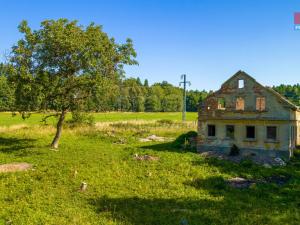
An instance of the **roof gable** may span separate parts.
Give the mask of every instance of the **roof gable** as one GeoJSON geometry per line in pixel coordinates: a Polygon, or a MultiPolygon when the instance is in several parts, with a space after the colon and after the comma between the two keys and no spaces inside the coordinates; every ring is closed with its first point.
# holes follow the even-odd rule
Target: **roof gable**
{"type": "Polygon", "coordinates": [[[294,110],[299,110],[299,107],[294,104],[287,99],[283,96],[271,88],[262,85],[258,82],[252,77],[250,75],[243,71],[240,70],[237,72],[227,80],[221,85],[221,89],[225,87],[234,80],[249,80],[256,84],[256,85],[272,94],[275,97],[282,103],[288,107],[294,110]]]}

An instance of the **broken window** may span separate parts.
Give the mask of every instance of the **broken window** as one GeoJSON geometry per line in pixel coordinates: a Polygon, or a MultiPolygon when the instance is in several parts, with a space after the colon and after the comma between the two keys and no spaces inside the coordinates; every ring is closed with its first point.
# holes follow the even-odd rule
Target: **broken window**
{"type": "Polygon", "coordinates": [[[274,140],[278,139],[277,138],[277,127],[275,126],[267,126],[267,139],[274,140]]]}
{"type": "Polygon", "coordinates": [[[236,100],[236,110],[244,110],[244,99],[240,97],[239,96],[236,100]]]}
{"type": "Polygon", "coordinates": [[[255,139],[255,126],[246,126],[246,138],[249,139],[255,139]]]}
{"type": "Polygon", "coordinates": [[[218,101],[218,109],[225,109],[225,99],[223,98],[219,98],[218,101]]]}
{"type": "Polygon", "coordinates": [[[256,110],[261,111],[265,110],[265,97],[257,97],[256,100],[256,110]]]}
{"type": "Polygon", "coordinates": [[[216,129],[215,125],[208,125],[208,136],[211,137],[215,137],[216,135],[216,129]]]}
{"type": "Polygon", "coordinates": [[[226,137],[232,139],[234,139],[234,126],[232,125],[226,125],[226,137]]]}
{"type": "Polygon", "coordinates": [[[238,88],[244,88],[244,80],[240,79],[242,80],[238,80],[238,88]]]}

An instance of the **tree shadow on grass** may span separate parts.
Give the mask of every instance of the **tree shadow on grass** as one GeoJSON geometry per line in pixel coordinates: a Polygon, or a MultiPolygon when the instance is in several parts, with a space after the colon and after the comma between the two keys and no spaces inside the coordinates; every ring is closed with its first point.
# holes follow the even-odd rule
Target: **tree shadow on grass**
{"type": "Polygon", "coordinates": [[[28,149],[34,147],[33,143],[37,140],[36,139],[20,138],[8,138],[0,137],[0,152],[5,153],[13,153],[28,149]]]}
{"type": "Polygon", "coordinates": [[[142,146],[141,149],[148,149],[156,151],[165,151],[181,153],[185,152],[187,152],[183,150],[176,146],[174,146],[174,142],[166,142],[164,143],[154,143],[156,144],[142,146]]]}
{"type": "Polygon", "coordinates": [[[257,165],[249,160],[244,160],[239,163],[236,163],[226,160],[214,158],[205,158],[198,156],[200,157],[191,163],[195,166],[207,166],[215,169],[224,174],[230,175],[232,177],[238,177],[249,178],[260,179],[272,176],[281,176],[290,177],[295,180],[300,180],[300,165],[293,163],[288,163],[288,165],[284,167],[279,166],[270,168],[266,168],[261,165],[257,165]]]}
{"type": "Polygon", "coordinates": [[[199,195],[194,195],[193,197],[179,198],[145,198],[137,197],[111,198],[106,196],[96,199],[89,200],[89,203],[95,207],[96,212],[106,217],[110,220],[112,219],[119,224],[127,224],[138,225],[143,224],[160,225],[189,224],[187,225],[212,224],[298,224],[300,218],[296,211],[300,204],[299,195],[299,189],[291,188],[281,190],[273,189],[269,186],[257,187],[250,189],[239,190],[228,187],[220,177],[212,177],[195,181],[189,181],[183,184],[189,188],[193,188],[199,191],[199,195]]]}
{"type": "Polygon", "coordinates": [[[151,145],[147,145],[140,147],[143,149],[149,149],[157,151],[165,151],[181,153],[190,152],[195,152],[196,154],[196,148],[195,143],[196,145],[196,139],[197,133],[194,131],[189,131],[189,132],[179,135],[174,141],[161,143],[156,143],[151,145]]]}

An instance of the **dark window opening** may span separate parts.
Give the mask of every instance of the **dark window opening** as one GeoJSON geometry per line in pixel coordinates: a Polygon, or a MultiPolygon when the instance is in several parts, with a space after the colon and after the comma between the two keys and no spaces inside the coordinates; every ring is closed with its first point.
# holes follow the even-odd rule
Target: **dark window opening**
{"type": "Polygon", "coordinates": [[[267,139],[274,140],[278,139],[277,138],[277,130],[276,126],[268,126],[267,129],[267,139]]]}
{"type": "Polygon", "coordinates": [[[215,125],[208,125],[208,136],[213,137],[215,137],[216,133],[216,129],[215,125]]]}
{"type": "Polygon", "coordinates": [[[255,139],[255,126],[247,126],[246,129],[246,138],[253,139],[255,139]]]}
{"type": "Polygon", "coordinates": [[[226,137],[233,139],[234,139],[234,126],[232,125],[226,125],[226,137]]]}
{"type": "Polygon", "coordinates": [[[218,101],[218,109],[225,109],[225,99],[223,98],[219,98],[218,101]]]}

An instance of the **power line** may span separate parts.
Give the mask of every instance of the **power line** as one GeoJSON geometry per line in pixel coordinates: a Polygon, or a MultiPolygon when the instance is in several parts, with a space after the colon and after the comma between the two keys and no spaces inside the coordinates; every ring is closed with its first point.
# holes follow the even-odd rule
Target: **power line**
{"type": "Polygon", "coordinates": [[[191,82],[186,80],[186,74],[182,74],[184,75],[181,75],[181,79],[182,79],[184,80],[180,82],[179,85],[181,86],[182,83],[183,85],[183,101],[182,116],[182,121],[185,122],[186,118],[186,85],[187,83],[190,87],[191,83],[191,82]]]}

